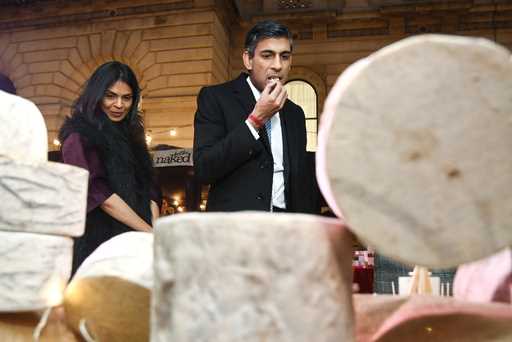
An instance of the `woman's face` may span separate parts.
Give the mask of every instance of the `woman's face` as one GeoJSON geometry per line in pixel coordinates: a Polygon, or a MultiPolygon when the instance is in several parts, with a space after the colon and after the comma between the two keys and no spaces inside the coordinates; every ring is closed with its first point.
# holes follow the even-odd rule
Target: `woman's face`
{"type": "Polygon", "coordinates": [[[102,109],[111,121],[115,122],[119,122],[123,120],[126,116],[131,108],[133,101],[133,93],[131,87],[126,83],[122,81],[118,81],[111,86],[111,87],[107,89],[102,99],[101,104],[102,109]]]}

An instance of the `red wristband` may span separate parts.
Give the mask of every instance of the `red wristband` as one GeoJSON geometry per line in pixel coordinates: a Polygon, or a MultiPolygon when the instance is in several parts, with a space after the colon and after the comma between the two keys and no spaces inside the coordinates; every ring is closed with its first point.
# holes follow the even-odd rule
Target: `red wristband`
{"type": "Polygon", "coordinates": [[[258,118],[253,114],[250,114],[248,118],[250,120],[255,123],[258,127],[256,128],[259,128],[263,126],[264,124],[262,120],[258,118]]]}

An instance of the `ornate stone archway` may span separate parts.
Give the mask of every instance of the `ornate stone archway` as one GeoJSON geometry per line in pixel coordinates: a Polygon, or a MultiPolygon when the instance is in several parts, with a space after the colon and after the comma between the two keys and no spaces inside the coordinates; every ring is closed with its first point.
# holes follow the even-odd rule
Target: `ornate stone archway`
{"type": "Polygon", "coordinates": [[[30,99],[38,106],[44,116],[48,131],[49,144],[51,149],[55,148],[51,143],[55,137],[65,117],[70,114],[72,104],[79,95],[82,87],[88,78],[97,67],[105,62],[112,60],[118,60],[129,65],[137,75],[144,93],[148,93],[148,83],[160,74],[155,63],[155,53],[150,51],[148,43],[142,41],[142,34],[141,30],[92,32],[92,27],[87,27],[83,30],[90,33],[70,37],[47,39],[37,45],[23,32],[7,33],[0,37],[1,46],[0,51],[0,71],[12,80],[20,96],[30,99]]]}

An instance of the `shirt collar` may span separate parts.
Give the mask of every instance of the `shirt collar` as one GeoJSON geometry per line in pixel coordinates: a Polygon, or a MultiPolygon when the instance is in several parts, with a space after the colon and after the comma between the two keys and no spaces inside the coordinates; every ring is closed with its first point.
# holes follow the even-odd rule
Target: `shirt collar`
{"type": "Polygon", "coordinates": [[[250,79],[250,77],[249,75],[246,79],[246,80],[249,85],[254,96],[256,101],[258,101],[261,96],[261,94],[259,90],[254,86],[250,79]]]}

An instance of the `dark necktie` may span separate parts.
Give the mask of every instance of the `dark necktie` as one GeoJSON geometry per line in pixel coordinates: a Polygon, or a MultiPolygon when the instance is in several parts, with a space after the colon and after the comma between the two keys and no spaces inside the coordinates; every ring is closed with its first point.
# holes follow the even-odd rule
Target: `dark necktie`
{"type": "Polygon", "coordinates": [[[269,144],[270,146],[271,144],[271,119],[270,119],[265,122],[265,130],[268,138],[269,144]]]}

